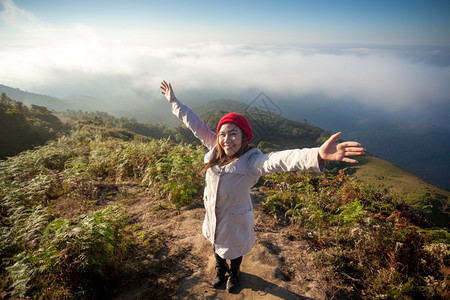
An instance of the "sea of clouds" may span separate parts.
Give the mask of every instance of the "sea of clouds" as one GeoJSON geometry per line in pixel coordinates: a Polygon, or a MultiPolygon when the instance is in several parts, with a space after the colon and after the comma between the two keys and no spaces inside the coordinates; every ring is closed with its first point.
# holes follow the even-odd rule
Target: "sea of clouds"
{"type": "Polygon", "coordinates": [[[134,101],[157,101],[159,95],[159,84],[162,79],[172,82],[178,95],[196,95],[199,99],[210,100],[213,94],[215,98],[248,98],[256,91],[264,91],[276,98],[293,99],[306,95],[319,94],[331,100],[349,99],[389,111],[413,110],[418,112],[442,105],[447,106],[450,100],[450,69],[448,48],[422,48],[415,51],[414,47],[406,48],[341,45],[337,46],[286,44],[230,44],[213,41],[189,44],[165,43],[159,43],[164,37],[163,31],[110,31],[97,29],[83,24],[60,28],[41,21],[28,12],[18,8],[11,0],[1,0],[4,9],[0,14],[0,21],[5,29],[0,47],[0,83],[25,90],[63,98],[76,94],[107,98],[111,101],[124,101],[128,107],[134,101]],[[432,57],[442,58],[444,63],[429,63],[432,57]]]}

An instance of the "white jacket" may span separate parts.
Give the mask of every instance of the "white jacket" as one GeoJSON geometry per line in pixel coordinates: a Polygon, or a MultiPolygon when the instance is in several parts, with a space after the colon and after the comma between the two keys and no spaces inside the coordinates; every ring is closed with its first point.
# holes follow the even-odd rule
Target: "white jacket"
{"type": "MultiPolygon", "coordinates": [[[[206,212],[202,230],[204,235],[214,246],[215,252],[224,259],[234,259],[246,254],[250,251],[254,244],[254,219],[252,203],[250,195],[250,189],[258,180],[261,176],[279,171],[295,171],[299,170],[321,172],[324,168],[324,162],[318,158],[318,148],[287,150],[264,154],[258,149],[254,148],[248,151],[236,160],[222,167],[214,166],[206,171],[206,184],[204,194],[204,204],[206,212]]],[[[217,136],[190,108],[176,99],[172,104],[172,111],[193,133],[210,150],[203,159],[206,164],[216,150],[217,136]]]]}

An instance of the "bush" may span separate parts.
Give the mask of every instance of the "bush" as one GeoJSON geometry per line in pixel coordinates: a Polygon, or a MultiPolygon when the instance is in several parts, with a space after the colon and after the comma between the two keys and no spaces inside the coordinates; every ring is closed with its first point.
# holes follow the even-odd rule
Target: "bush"
{"type": "Polygon", "coordinates": [[[60,199],[70,202],[71,211],[77,211],[76,204],[99,199],[101,188],[129,182],[149,189],[159,196],[165,197],[179,207],[193,202],[201,190],[203,181],[199,171],[202,166],[203,148],[174,143],[169,140],[129,139],[130,135],[120,132],[116,134],[113,129],[91,124],[81,124],[71,133],[32,151],[26,151],[16,156],[0,162],[0,242],[0,262],[1,286],[5,295],[13,297],[52,298],[100,298],[111,294],[114,282],[119,276],[118,268],[128,243],[122,232],[128,219],[123,209],[114,205],[101,210],[83,209],[84,214],[70,212],[74,219],[61,217],[55,214],[55,206],[60,199]],[[125,139],[118,139],[118,135],[125,139]]]}
{"type": "Polygon", "coordinates": [[[265,176],[265,183],[271,190],[266,200],[262,204],[264,209],[282,223],[290,224],[298,227],[297,232],[317,250],[314,260],[316,267],[326,270],[323,275],[330,282],[346,282],[350,289],[337,285],[328,287],[328,296],[384,298],[448,298],[448,274],[450,245],[442,243],[438,244],[430,242],[448,242],[448,230],[436,228],[420,231],[420,226],[426,224],[418,214],[402,200],[354,181],[341,170],[337,176],[325,175],[319,177],[303,173],[282,173],[265,176]]]}
{"type": "Polygon", "coordinates": [[[48,222],[39,222],[43,217],[34,218],[30,216],[33,231],[32,237],[23,239],[32,244],[23,245],[24,250],[13,257],[11,265],[6,268],[8,278],[13,289],[13,296],[22,296],[39,295],[44,298],[51,298],[57,294],[63,294],[71,297],[80,297],[99,298],[112,292],[108,287],[108,283],[117,277],[115,261],[124,251],[124,240],[122,232],[126,222],[126,216],[123,209],[114,206],[101,210],[95,211],[85,216],[81,216],[75,223],[65,219],[58,218],[48,222]]]}

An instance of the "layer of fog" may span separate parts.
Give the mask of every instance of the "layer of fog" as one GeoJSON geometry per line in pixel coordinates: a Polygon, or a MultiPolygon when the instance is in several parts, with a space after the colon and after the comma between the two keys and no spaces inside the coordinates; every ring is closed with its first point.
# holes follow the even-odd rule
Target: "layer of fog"
{"type": "Polygon", "coordinates": [[[117,113],[136,114],[141,120],[146,111],[159,110],[154,107],[162,101],[159,91],[159,82],[163,79],[172,82],[179,98],[195,104],[213,99],[230,98],[249,103],[262,90],[285,107],[295,107],[292,103],[324,100],[323,104],[332,110],[333,106],[352,105],[366,109],[434,122],[447,115],[450,99],[450,49],[443,47],[390,47],[359,45],[260,45],[227,44],[213,41],[169,47],[158,45],[157,41],[163,36],[165,32],[114,32],[102,31],[80,24],[64,28],[57,28],[41,21],[31,14],[15,6],[11,0],[1,0],[5,10],[0,14],[0,21],[10,30],[1,33],[0,58],[0,83],[29,91],[67,99],[74,99],[71,95],[85,95],[95,97],[99,107],[117,113]]]}
{"type": "Polygon", "coordinates": [[[450,102],[450,67],[430,64],[423,61],[415,61],[384,50],[358,49],[359,53],[345,49],[337,49],[335,53],[325,53],[313,48],[262,46],[228,45],[212,42],[173,48],[157,48],[104,44],[97,37],[93,40],[71,44],[13,50],[4,49],[0,50],[0,69],[7,71],[0,74],[0,82],[7,85],[63,98],[76,94],[106,98],[113,107],[125,103],[126,107],[159,101],[159,82],[163,79],[172,82],[180,98],[190,97],[196,100],[207,100],[223,98],[233,98],[243,101],[250,101],[260,90],[277,99],[296,99],[311,95],[319,95],[336,102],[348,99],[390,112],[400,112],[405,109],[411,112],[431,113],[435,108],[450,102]]]}

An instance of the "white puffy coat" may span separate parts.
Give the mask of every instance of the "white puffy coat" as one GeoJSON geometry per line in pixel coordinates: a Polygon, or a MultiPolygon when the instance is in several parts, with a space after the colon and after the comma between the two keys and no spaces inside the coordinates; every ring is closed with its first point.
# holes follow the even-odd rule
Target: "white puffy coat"
{"type": "MultiPolygon", "coordinates": [[[[204,235],[214,246],[215,252],[224,259],[234,259],[246,254],[250,251],[254,244],[254,219],[252,203],[250,195],[250,189],[258,180],[261,176],[279,171],[294,171],[301,170],[319,172],[324,170],[324,162],[318,157],[318,148],[287,150],[264,154],[258,149],[254,148],[248,151],[236,160],[224,166],[214,166],[206,171],[206,185],[204,193],[204,204],[206,212],[202,230],[204,235]]],[[[204,159],[206,164],[216,149],[217,137],[216,133],[210,130],[206,124],[188,107],[176,99],[172,104],[172,111],[202,142],[209,150],[204,159]]]]}

